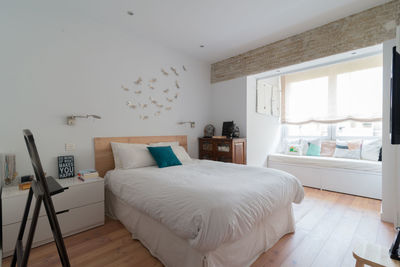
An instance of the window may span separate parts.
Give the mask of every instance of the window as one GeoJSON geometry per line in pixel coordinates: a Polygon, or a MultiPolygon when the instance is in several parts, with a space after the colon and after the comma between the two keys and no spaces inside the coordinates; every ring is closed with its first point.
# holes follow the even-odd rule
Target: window
{"type": "Polygon", "coordinates": [[[286,120],[298,122],[303,121],[317,119],[318,117],[323,118],[328,115],[328,77],[319,77],[321,78],[312,79],[290,83],[286,91],[287,94],[285,106],[287,114],[286,120]],[[318,109],[318,113],[314,112],[318,109]]]}
{"type": "Polygon", "coordinates": [[[286,134],[287,136],[300,137],[324,137],[328,138],[329,136],[330,128],[329,130],[329,125],[325,124],[315,123],[308,123],[310,124],[296,125],[287,125],[286,128],[286,134]]]}
{"type": "Polygon", "coordinates": [[[286,125],[285,130],[286,136],[318,136],[331,139],[350,137],[368,137],[381,136],[382,128],[381,122],[382,116],[382,54],[355,60],[287,75],[281,77],[282,85],[282,105],[281,115],[282,123],[286,125]]]}
{"type": "Polygon", "coordinates": [[[336,137],[368,137],[381,136],[382,134],[382,123],[380,122],[363,122],[365,123],[350,121],[345,121],[347,122],[338,123],[335,127],[335,133],[336,137]]]}

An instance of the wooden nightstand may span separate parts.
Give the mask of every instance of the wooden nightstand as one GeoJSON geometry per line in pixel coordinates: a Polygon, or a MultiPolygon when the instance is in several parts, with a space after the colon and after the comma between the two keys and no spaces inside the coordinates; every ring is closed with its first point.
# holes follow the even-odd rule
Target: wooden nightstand
{"type": "Polygon", "coordinates": [[[205,159],[218,161],[235,163],[240,164],[246,164],[246,138],[232,138],[228,139],[206,138],[199,138],[199,159],[205,159]]]}
{"type": "MultiPolygon", "coordinates": [[[[57,216],[63,236],[71,235],[104,224],[104,179],[98,178],[84,182],[76,178],[69,178],[65,179],[57,179],[60,185],[67,189],[62,193],[52,197],[55,209],[58,214],[57,216]]],[[[4,186],[2,194],[2,208],[3,218],[2,222],[3,242],[3,258],[13,254],[14,249],[19,229],[29,190],[20,191],[17,186],[4,186]]],[[[53,241],[53,237],[44,208],[42,205],[32,248],[53,241]]],[[[28,220],[26,231],[29,231],[30,220],[28,220]]],[[[32,206],[34,205],[35,199],[33,199],[32,206]]],[[[31,218],[32,214],[28,217],[31,218]]]]}

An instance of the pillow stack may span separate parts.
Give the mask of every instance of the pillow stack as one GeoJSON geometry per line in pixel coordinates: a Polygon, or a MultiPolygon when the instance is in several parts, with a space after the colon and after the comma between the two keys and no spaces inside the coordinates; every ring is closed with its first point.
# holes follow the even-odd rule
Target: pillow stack
{"type": "Polygon", "coordinates": [[[374,161],[381,161],[382,149],[382,140],[378,137],[373,139],[357,140],[337,140],[305,139],[286,139],[282,144],[283,148],[280,152],[289,155],[306,156],[313,156],[332,157],[341,158],[358,159],[374,161]]]}
{"type": "Polygon", "coordinates": [[[156,143],[148,145],[144,144],[137,144],[121,143],[111,142],[115,166],[115,169],[132,169],[153,166],[157,165],[161,168],[178,165],[182,165],[182,162],[188,162],[192,160],[184,148],[185,147],[179,146],[179,142],[166,142],[156,143]]]}

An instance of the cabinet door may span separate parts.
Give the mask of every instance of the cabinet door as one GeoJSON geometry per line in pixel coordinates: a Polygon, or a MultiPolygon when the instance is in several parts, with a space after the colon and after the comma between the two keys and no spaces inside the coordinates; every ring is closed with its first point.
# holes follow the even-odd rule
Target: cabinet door
{"type": "Polygon", "coordinates": [[[209,140],[199,139],[199,159],[215,160],[214,159],[214,149],[212,140],[210,138],[209,140]]]}
{"type": "Polygon", "coordinates": [[[233,163],[242,164],[246,164],[245,149],[245,143],[243,142],[236,142],[232,145],[234,145],[233,156],[233,163]]]}

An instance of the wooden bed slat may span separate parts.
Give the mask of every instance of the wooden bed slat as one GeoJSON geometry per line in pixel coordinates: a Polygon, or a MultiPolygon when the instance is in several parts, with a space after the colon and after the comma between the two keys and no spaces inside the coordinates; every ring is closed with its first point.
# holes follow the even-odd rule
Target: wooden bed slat
{"type": "Polygon", "coordinates": [[[178,141],[180,145],[184,147],[187,151],[187,135],[179,135],[177,136],[147,136],[125,137],[95,137],[94,140],[95,162],[95,168],[101,177],[104,177],[107,171],[111,170],[115,168],[112,150],[111,147],[111,142],[128,143],[147,144],[161,142],[174,142],[178,141]]]}

